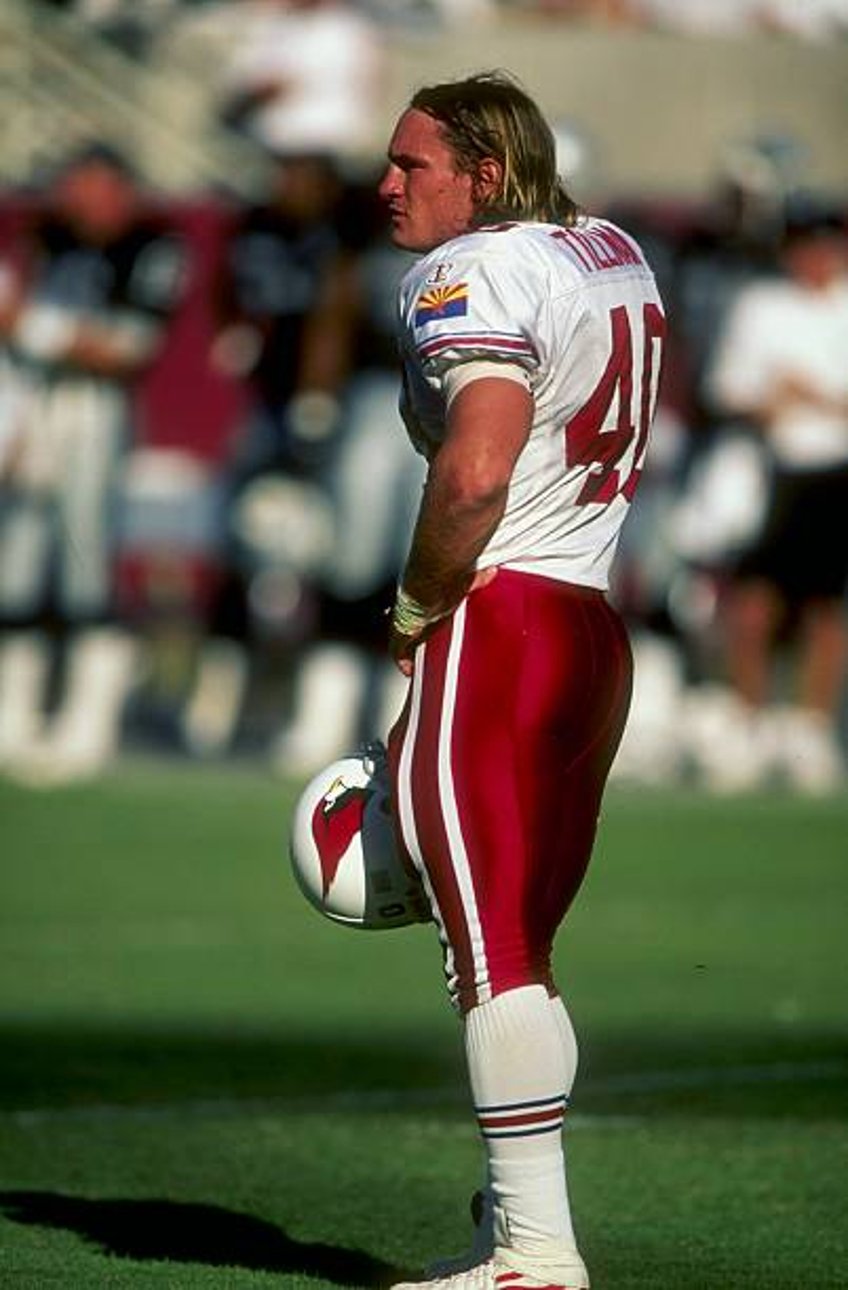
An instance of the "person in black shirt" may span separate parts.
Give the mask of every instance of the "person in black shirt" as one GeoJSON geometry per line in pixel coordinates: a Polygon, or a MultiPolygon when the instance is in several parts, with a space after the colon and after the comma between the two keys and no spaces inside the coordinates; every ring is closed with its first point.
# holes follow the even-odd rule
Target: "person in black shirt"
{"type": "Polygon", "coordinates": [[[14,422],[6,434],[0,518],[0,619],[7,630],[0,662],[0,758],[27,778],[45,782],[88,774],[103,764],[116,745],[122,708],[133,675],[133,642],[114,623],[113,561],[117,490],[131,431],[131,397],[136,381],[153,360],[181,293],[184,254],[177,240],[144,211],[139,185],[123,157],[100,144],[85,148],[68,160],[49,188],[41,216],[35,218],[19,269],[8,272],[0,323],[6,341],[10,379],[16,389],[14,422]],[[64,691],[49,726],[44,723],[43,689],[48,661],[40,629],[48,622],[62,626],[66,640],[64,691]]]}

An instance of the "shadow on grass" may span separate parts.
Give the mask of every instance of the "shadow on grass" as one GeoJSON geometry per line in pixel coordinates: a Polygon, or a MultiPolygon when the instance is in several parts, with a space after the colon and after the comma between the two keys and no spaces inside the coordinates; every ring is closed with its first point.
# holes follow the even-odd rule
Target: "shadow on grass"
{"type": "MultiPolygon", "coordinates": [[[[8,1023],[0,1024],[0,1109],[27,1112],[94,1106],[151,1108],[220,1101],[249,1112],[251,1102],[281,1111],[325,1107],[331,1098],[340,1109],[407,1109],[429,1103],[464,1116],[466,1108],[460,1046],[453,1029],[415,1032],[389,1028],[378,1034],[335,1033],[324,1038],[298,1032],[180,1031],[159,1027],[8,1023]]],[[[576,1109],[603,1114],[681,1110],[706,1116],[792,1115],[796,1119],[843,1115],[848,1049],[841,1031],[792,1031],[765,1026],[760,1029],[677,1025],[660,1034],[635,1027],[586,1034],[576,1109]]]]}
{"type": "Polygon", "coordinates": [[[328,1034],[326,1038],[290,1031],[244,1033],[237,1029],[203,1030],[126,1026],[99,1027],[82,1024],[0,1023],[0,1106],[8,1110],[97,1104],[148,1105],[194,1100],[311,1099],[317,1104],[331,1095],[368,1096],[374,1089],[441,1088],[461,1083],[461,1053],[457,1037],[451,1029],[437,1037],[390,1031],[382,1035],[328,1034]]]}
{"type": "Polygon", "coordinates": [[[70,1231],[109,1254],[138,1261],[153,1260],[237,1267],[253,1271],[309,1275],[343,1286],[381,1287],[403,1277],[403,1271],[358,1250],[293,1240],[281,1229],[261,1219],[213,1205],[159,1200],[90,1199],[40,1191],[0,1191],[0,1207],[12,1221],[29,1226],[70,1231]]]}

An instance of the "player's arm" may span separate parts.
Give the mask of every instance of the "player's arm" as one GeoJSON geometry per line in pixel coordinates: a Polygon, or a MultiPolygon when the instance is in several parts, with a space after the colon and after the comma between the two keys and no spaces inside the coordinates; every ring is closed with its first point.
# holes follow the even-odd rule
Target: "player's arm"
{"type": "Polygon", "coordinates": [[[413,653],[430,626],[454,608],[475,582],[476,562],[502,519],[514,467],[530,433],[534,399],[520,374],[509,378],[487,375],[462,386],[450,402],[444,441],[431,461],[408,561],[393,615],[390,650],[402,672],[411,674],[413,653]]]}

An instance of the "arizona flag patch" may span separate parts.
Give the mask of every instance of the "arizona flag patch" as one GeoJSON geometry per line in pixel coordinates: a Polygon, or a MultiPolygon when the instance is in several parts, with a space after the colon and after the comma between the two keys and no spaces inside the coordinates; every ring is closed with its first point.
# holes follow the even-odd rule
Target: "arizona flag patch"
{"type": "Polygon", "coordinates": [[[466,315],[468,311],[469,288],[465,282],[451,285],[433,287],[423,292],[417,301],[414,319],[416,327],[441,319],[466,315]]]}

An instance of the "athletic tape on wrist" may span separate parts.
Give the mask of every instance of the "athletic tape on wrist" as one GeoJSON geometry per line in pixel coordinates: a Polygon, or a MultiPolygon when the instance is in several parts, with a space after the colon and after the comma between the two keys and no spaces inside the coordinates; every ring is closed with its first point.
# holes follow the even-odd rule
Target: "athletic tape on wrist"
{"type": "Polygon", "coordinates": [[[421,634],[427,627],[441,618],[444,614],[427,611],[423,605],[405,591],[403,587],[399,587],[397,592],[392,614],[392,624],[394,631],[401,635],[413,637],[421,634]]]}

